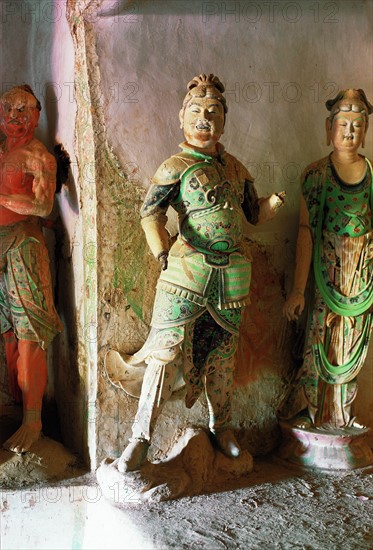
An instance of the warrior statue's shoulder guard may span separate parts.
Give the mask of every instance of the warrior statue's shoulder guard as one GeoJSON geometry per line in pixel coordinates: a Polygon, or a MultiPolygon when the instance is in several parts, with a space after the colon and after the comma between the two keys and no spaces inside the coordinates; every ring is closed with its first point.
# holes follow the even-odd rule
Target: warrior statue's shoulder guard
{"type": "Polygon", "coordinates": [[[151,181],[154,185],[171,185],[179,181],[186,170],[198,162],[199,161],[186,153],[182,152],[180,154],[174,155],[162,163],[157,170],[151,181]]]}

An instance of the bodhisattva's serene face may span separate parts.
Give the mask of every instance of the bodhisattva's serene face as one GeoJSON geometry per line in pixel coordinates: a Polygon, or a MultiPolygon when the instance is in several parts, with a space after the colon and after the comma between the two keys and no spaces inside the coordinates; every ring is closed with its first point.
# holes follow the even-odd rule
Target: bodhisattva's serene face
{"type": "Polygon", "coordinates": [[[361,113],[350,111],[346,112],[340,111],[334,116],[331,129],[330,126],[330,122],[327,120],[327,130],[335,150],[342,152],[357,151],[362,144],[367,131],[367,126],[366,117],[361,113]]]}
{"type": "Polygon", "coordinates": [[[181,126],[184,132],[185,138],[189,144],[202,149],[207,153],[214,152],[216,144],[224,132],[224,124],[225,118],[223,105],[217,99],[206,96],[202,98],[195,97],[190,100],[185,109],[180,111],[180,118],[181,126]]]}
{"type": "Polygon", "coordinates": [[[39,116],[39,111],[36,106],[36,99],[30,94],[21,90],[17,91],[10,91],[3,95],[0,101],[0,127],[2,131],[8,138],[21,139],[33,133],[38,124],[39,116]]]}

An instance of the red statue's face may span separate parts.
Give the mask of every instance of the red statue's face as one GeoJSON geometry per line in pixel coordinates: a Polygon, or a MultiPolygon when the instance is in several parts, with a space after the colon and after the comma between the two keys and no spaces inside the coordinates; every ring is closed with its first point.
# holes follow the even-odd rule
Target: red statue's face
{"type": "Polygon", "coordinates": [[[8,138],[21,139],[29,135],[31,136],[38,124],[39,116],[39,111],[36,107],[37,102],[34,96],[21,90],[11,90],[3,95],[0,101],[0,127],[2,131],[8,138]]]}
{"type": "Polygon", "coordinates": [[[185,109],[185,111],[180,113],[180,119],[184,134],[187,142],[192,145],[208,151],[213,151],[216,145],[224,131],[224,124],[225,118],[223,105],[217,99],[206,96],[202,98],[195,97],[190,100],[185,109]]]}
{"type": "Polygon", "coordinates": [[[348,111],[349,112],[340,111],[334,116],[330,133],[331,141],[336,150],[351,151],[356,151],[362,144],[367,128],[366,120],[364,115],[358,112],[348,111]]]}

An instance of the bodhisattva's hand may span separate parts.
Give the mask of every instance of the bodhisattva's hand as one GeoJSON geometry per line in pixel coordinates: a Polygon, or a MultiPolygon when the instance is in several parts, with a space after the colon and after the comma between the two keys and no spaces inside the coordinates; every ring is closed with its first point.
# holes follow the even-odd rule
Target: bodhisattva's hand
{"type": "Polygon", "coordinates": [[[298,319],[304,309],[305,303],[304,294],[299,290],[293,290],[283,306],[283,313],[289,321],[293,321],[298,319]]]}
{"type": "Polygon", "coordinates": [[[168,252],[164,251],[162,251],[159,255],[158,253],[157,259],[160,263],[163,271],[167,269],[168,265],[168,252]]]}

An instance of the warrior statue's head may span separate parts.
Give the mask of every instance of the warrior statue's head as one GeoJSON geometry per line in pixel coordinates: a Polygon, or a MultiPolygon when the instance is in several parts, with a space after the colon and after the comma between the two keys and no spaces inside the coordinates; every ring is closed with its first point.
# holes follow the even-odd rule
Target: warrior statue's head
{"type": "Polygon", "coordinates": [[[223,95],[224,87],[217,76],[202,74],[193,78],[188,84],[188,92],[184,99],[182,108],[179,114],[180,121],[186,140],[189,144],[202,149],[206,152],[210,153],[215,151],[216,145],[224,131],[225,116],[227,112],[226,100],[223,95]]]}

